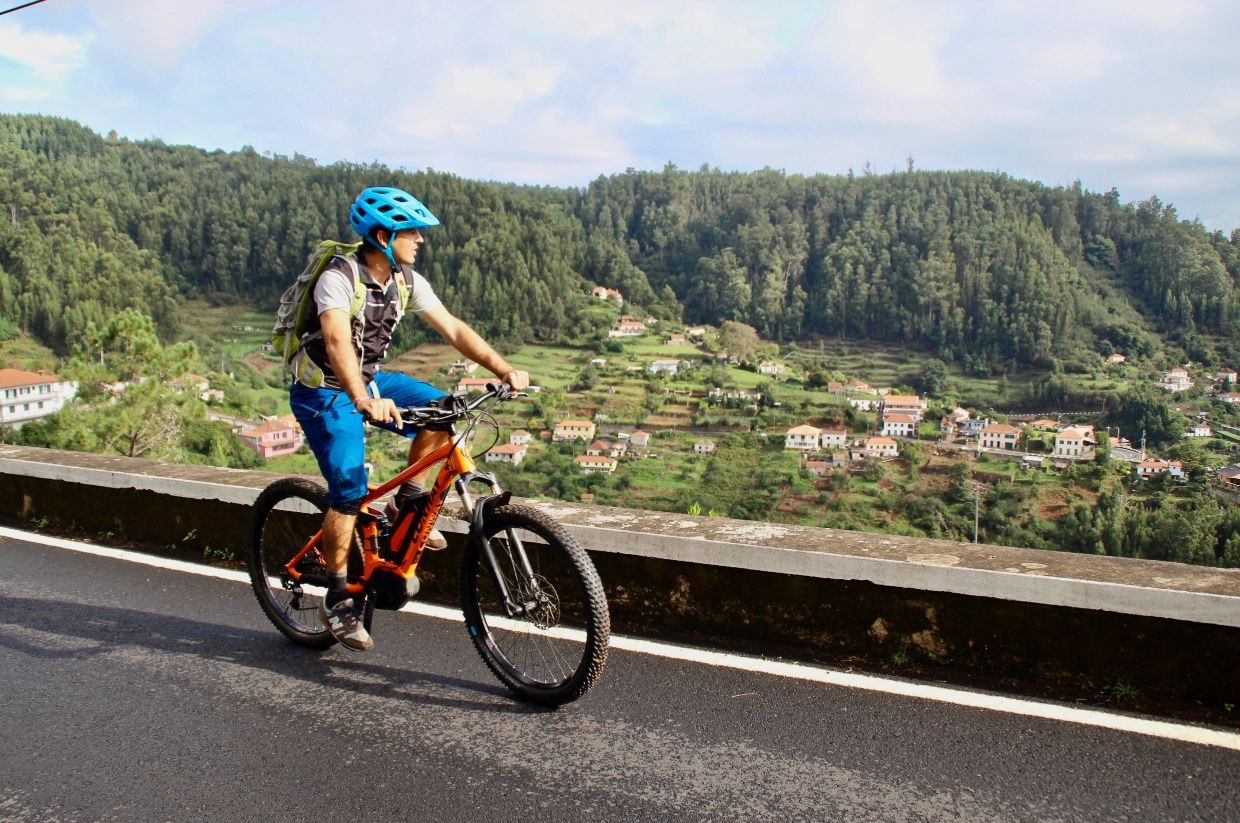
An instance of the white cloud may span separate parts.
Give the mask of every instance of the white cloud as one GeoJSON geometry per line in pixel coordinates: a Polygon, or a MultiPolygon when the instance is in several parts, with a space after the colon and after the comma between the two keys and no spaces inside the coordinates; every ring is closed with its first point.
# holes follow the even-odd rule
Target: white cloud
{"type": "MultiPolygon", "coordinates": [[[[78,13],[91,18],[99,35],[99,46],[134,70],[144,72],[165,72],[175,69],[187,52],[222,25],[242,15],[255,15],[278,0],[184,0],[174,3],[163,0],[112,0],[104,4],[77,0],[78,13]]],[[[219,60],[228,60],[227,49],[218,55],[219,60]]]]}
{"type": "Polygon", "coordinates": [[[12,75],[10,79],[0,79],[0,99],[16,102],[36,101],[53,96],[67,76],[84,64],[86,50],[92,38],[88,33],[79,35],[28,31],[16,22],[0,23],[0,62],[11,62],[14,67],[4,74],[12,75]]]}

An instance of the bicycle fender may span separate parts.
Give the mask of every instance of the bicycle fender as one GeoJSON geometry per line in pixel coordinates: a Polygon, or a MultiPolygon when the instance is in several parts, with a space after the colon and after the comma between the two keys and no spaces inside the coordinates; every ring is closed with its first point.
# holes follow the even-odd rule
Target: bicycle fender
{"type": "Polygon", "coordinates": [[[474,508],[471,526],[471,534],[477,539],[482,539],[481,535],[485,534],[484,526],[486,518],[493,509],[499,506],[507,505],[510,501],[512,494],[508,490],[497,494],[488,496],[479,501],[474,508]]]}

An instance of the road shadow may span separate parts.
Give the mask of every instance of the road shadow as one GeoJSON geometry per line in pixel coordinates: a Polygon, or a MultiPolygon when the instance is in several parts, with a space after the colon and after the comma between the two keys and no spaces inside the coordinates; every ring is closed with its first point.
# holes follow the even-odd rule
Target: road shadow
{"type": "Polygon", "coordinates": [[[363,694],[387,698],[399,697],[418,704],[512,714],[543,714],[556,709],[518,702],[502,686],[376,663],[352,655],[348,658],[299,646],[270,631],[261,631],[167,615],[158,615],[126,608],[21,597],[1,597],[0,622],[56,637],[51,643],[39,644],[0,630],[0,646],[41,660],[86,660],[123,647],[137,647],[225,662],[296,679],[349,694],[363,694]],[[475,694],[486,699],[453,698],[431,693],[446,689],[475,694]],[[406,689],[422,685],[427,691],[410,695],[406,689]],[[345,673],[362,676],[342,681],[339,677],[345,673]]]}

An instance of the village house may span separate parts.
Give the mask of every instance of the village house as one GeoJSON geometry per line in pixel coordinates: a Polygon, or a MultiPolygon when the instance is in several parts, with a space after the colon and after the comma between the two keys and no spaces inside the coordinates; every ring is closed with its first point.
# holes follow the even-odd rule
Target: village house
{"type": "Polygon", "coordinates": [[[1113,353],[1106,358],[1106,365],[1119,365],[1125,363],[1127,359],[1125,355],[1118,353],[1113,353]]]}
{"type": "Polygon", "coordinates": [[[659,373],[676,374],[679,369],[681,361],[678,359],[656,359],[650,363],[647,369],[650,373],[655,374],[659,373]]]}
{"type": "Polygon", "coordinates": [[[969,420],[970,416],[968,411],[963,408],[958,406],[950,413],[942,418],[940,422],[940,436],[945,441],[949,441],[955,438],[959,434],[961,425],[965,421],[969,420]]]}
{"type": "Polygon", "coordinates": [[[169,386],[178,392],[193,393],[201,399],[205,400],[204,394],[209,388],[209,382],[207,378],[203,376],[191,373],[188,373],[178,378],[175,378],[169,382],[169,386]]]}
{"type": "Polygon", "coordinates": [[[1028,425],[1033,428],[1046,431],[1054,431],[1060,428],[1060,424],[1056,421],[1046,418],[1042,418],[1031,421],[1028,425]]]}
{"type": "Polygon", "coordinates": [[[785,450],[816,451],[819,447],[820,429],[804,424],[790,429],[786,432],[785,445],[785,450]]]}
{"type": "Polygon", "coordinates": [[[1067,427],[1056,433],[1052,457],[1075,460],[1090,459],[1094,457],[1096,443],[1093,436],[1092,429],[1087,429],[1075,427],[1067,427]]]}
{"type": "Polygon", "coordinates": [[[609,455],[610,449],[610,444],[604,440],[595,440],[585,449],[585,454],[589,456],[596,456],[609,455]]]}
{"type": "Polygon", "coordinates": [[[1185,432],[1185,437],[1191,437],[1208,438],[1213,436],[1213,431],[1208,423],[1200,422],[1196,422],[1189,427],[1185,432]]]}
{"type": "Polygon", "coordinates": [[[959,422],[958,429],[960,436],[965,437],[978,437],[983,429],[990,424],[990,419],[988,418],[970,418],[959,422]]]}
{"type": "Polygon", "coordinates": [[[650,433],[640,430],[632,433],[628,441],[633,449],[644,450],[649,447],[650,433]]]}
{"type": "Polygon", "coordinates": [[[1138,477],[1145,478],[1157,476],[1165,473],[1175,479],[1179,480],[1184,478],[1182,462],[1178,461],[1170,461],[1154,459],[1147,459],[1136,464],[1135,471],[1138,477]]]}
{"type": "Polygon", "coordinates": [[[668,345],[689,345],[689,342],[683,333],[672,333],[668,340],[668,345]]]}
{"type": "Polygon", "coordinates": [[[1021,431],[1020,429],[1009,425],[995,423],[982,428],[979,433],[979,447],[984,448],[1006,450],[1016,450],[1021,431]]]}
{"type": "Polygon", "coordinates": [[[1177,367],[1163,373],[1162,380],[1156,384],[1167,391],[1174,392],[1183,391],[1192,387],[1193,383],[1186,369],[1177,367]]]}
{"type": "Polygon", "coordinates": [[[741,401],[754,399],[758,397],[757,393],[753,393],[739,389],[730,389],[726,390],[716,387],[709,390],[707,394],[708,398],[716,401],[727,400],[732,400],[741,401]]]}
{"type": "Polygon", "coordinates": [[[846,449],[848,432],[843,429],[822,429],[819,434],[819,446],[823,449],[846,449]]]}
{"type": "Polygon", "coordinates": [[[807,471],[820,477],[830,473],[831,467],[825,460],[806,460],[803,464],[803,468],[807,471]]]}
{"type": "Polygon", "coordinates": [[[622,458],[626,456],[629,446],[629,442],[626,440],[618,440],[610,444],[608,455],[614,458],[622,458]]]}
{"type": "Polygon", "coordinates": [[[509,441],[510,445],[527,446],[531,441],[531,436],[529,432],[522,429],[514,431],[510,436],[509,441]]]}
{"type": "Polygon", "coordinates": [[[716,449],[716,446],[714,442],[709,440],[700,440],[695,442],[694,447],[694,453],[700,455],[706,455],[715,453],[716,449]]]}
{"type": "Polygon", "coordinates": [[[638,337],[644,335],[647,330],[646,325],[639,321],[622,321],[618,322],[609,332],[608,337],[615,338],[638,337]]]}
{"type": "Polygon", "coordinates": [[[867,394],[871,395],[876,394],[875,390],[870,386],[862,381],[858,380],[854,380],[847,384],[846,389],[847,393],[867,394]]]}
{"type": "Polygon", "coordinates": [[[916,395],[888,395],[883,399],[881,408],[884,415],[899,414],[910,416],[915,423],[921,423],[927,404],[925,400],[916,395]]]}
{"type": "Polygon", "coordinates": [[[593,288],[592,293],[593,297],[600,300],[614,300],[623,303],[623,296],[619,290],[599,286],[593,288]]]}
{"type": "Polygon", "coordinates": [[[849,464],[849,453],[847,448],[829,451],[825,454],[824,461],[832,468],[846,468],[849,464]]]}
{"type": "Polygon", "coordinates": [[[449,375],[459,375],[468,376],[474,374],[478,368],[478,364],[471,360],[463,359],[454,361],[449,368],[449,375]]]}
{"type": "Polygon", "coordinates": [[[1222,393],[1217,395],[1217,399],[1223,402],[1228,403],[1233,405],[1240,404],[1240,393],[1232,392],[1227,393],[1222,393]]]}
{"type": "Polygon", "coordinates": [[[957,422],[949,415],[941,418],[940,425],[940,437],[942,441],[947,442],[952,440],[956,435],[958,427],[957,422]]]}
{"type": "Polygon", "coordinates": [[[917,428],[917,422],[913,416],[901,413],[891,413],[883,415],[882,422],[882,435],[889,437],[903,437],[910,438],[916,436],[917,428]]]}
{"type": "Polygon", "coordinates": [[[1219,469],[1216,474],[1218,481],[1226,485],[1240,488],[1240,462],[1230,466],[1219,469]]]}
{"type": "Polygon", "coordinates": [[[485,453],[485,461],[489,463],[492,462],[502,462],[509,463],[513,465],[519,465],[526,455],[527,447],[523,445],[504,444],[493,447],[485,453]]]}
{"type": "Polygon", "coordinates": [[[889,438],[863,438],[854,442],[851,455],[853,460],[865,460],[874,457],[894,457],[900,455],[898,443],[889,438]]]}
{"type": "Polygon", "coordinates": [[[575,461],[582,474],[601,473],[610,473],[614,472],[617,466],[617,460],[607,456],[581,455],[575,457],[575,461]]]}
{"type": "Polygon", "coordinates": [[[686,333],[689,337],[693,337],[695,338],[704,336],[707,328],[699,326],[687,328],[686,333]]]}
{"type": "Polygon", "coordinates": [[[1230,383],[1234,385],[1238,383],[1236,371],[1224,369],[1217,372],[1213,375],[1213,380],[1223,383],[1230,383]]]}
{"type": "Polygon", "coordinates": [[[836,381],[828,381],[827,386],[827,390],[829,395],[841,397],[846,396],[846,391],[843,383],[836,381]]]}
{"type": "Polygon", "coordinates": [[[55,375],[0,367],[0,424],[19,428],[25,422],[55,413],[76,396],[78,383],[74,381],[62,381],[55,375]]]}
{"type": "Polygon", "coordinates": [[[552,437],[553,442],[559,442],[573,440],[593,441],[597,427],[594,422],[586,420],[564,420],[556,425],[552,437]]]}
{"type": "Polygon", "coordinates": [[[860,411],[871,411],[881,403],[877,398],[855,397],[850,396],[846,399],[850,406],[860,411]]]}
{"type": "Polygon", "coordinates": [[[471,378],[467,377],[459,380],[454,389],[454,394],[461,395],[481,394],[487,391],[488,385],[497,381],[493,378],[471,378]]]}
{"type": "Polygon", "coordinates": [[[244,444],[266,459],[295,452],[302,444],[304,438],[299,426],[294,422],[274,419],[265,421],[258,425],[240,432],[240,437],[244,444]]]}
{"type": "Polygon", "coordinates": [[[769,361],[763,361],[759,363],[758,370],[760,374],[767,376],[778,377],[782,377],[785,372],[785,367],[781,364],[769,361]]]}

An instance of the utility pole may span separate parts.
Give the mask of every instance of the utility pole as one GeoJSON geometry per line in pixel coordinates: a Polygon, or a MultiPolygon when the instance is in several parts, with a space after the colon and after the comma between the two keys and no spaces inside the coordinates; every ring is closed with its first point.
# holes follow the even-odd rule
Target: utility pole
{"type": "Polygon", "coordinates": [[[979,521],[980,501],[980,485],[975,483],[974,487],[975,495],[975,513],[974,532],[973,543],[978,544],[979,521]]]}

